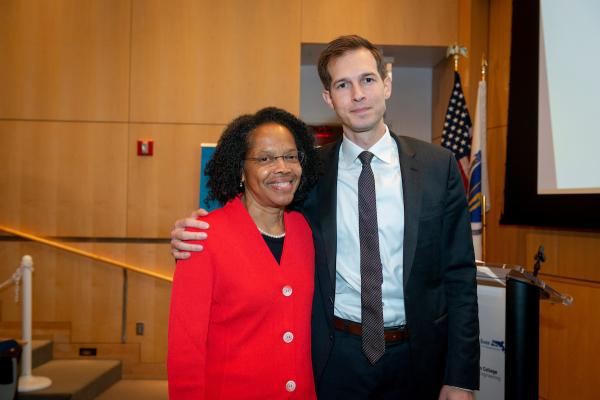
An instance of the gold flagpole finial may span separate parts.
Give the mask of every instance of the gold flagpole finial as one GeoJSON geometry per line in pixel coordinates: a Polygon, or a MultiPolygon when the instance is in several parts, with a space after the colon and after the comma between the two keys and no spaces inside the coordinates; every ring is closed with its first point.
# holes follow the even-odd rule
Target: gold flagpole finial
{"type": "Polygon", "coordinates": [[[466,47],[462,47],[457,44],[456,44],[449,46],[447,49],[447,57],[448,57],[452,56],[454,61],[454,71],[458,73],[458,68],[459,60],[460,56],[467,57],[467,49],[466,47]]]}
{"type": "Polygon", "coordinates": [[[485,53],[482,57],[481,66],[481,80],[484,81],[486,80],[487,71],[488,65],[488,63],[485,57],[485,53]]]}

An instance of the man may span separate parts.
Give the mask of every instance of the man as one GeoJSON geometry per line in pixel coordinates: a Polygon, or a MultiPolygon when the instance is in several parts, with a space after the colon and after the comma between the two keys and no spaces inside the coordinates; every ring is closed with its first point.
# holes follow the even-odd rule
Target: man
{"type": "MultiPolygon", "coordinates": [[[[383,121],[387,100],[391,94],[391,79],[387,76],[380,52],[367,40],[357,36],[343,36],[331,42],[320,56],[318,68],[324,88],[323,99],[340,117],[343,127],[343,140],[321,149],[324,174],[302,208],[314,231],[316,239],[317,267],[312,322],[312,342],[313,366],[319,399],[341,398],[473,399],[472,391],[479,387],[479,340],[474,258],[465,197],[455,158],[444,149],[414,139],[392,135],[383,121]]],[[[183,226],[204,226],[189,219],[178,221],[172,234],[174,247],[186,251],[192,248],[179,240],[202,239],[182,231],[183,226]]],[[[185,253],[174,251],[175,257],[186,257],[185,253]]]]}

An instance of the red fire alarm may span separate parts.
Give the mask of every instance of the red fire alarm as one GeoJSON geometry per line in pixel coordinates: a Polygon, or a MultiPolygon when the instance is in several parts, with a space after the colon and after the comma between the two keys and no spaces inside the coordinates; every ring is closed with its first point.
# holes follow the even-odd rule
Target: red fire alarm
{"type": "Polygon", "coordinates": [[[137,143],[137,155],[140,156],[152,156],[153,154],[153,140],[138,140],[137,143]]]}

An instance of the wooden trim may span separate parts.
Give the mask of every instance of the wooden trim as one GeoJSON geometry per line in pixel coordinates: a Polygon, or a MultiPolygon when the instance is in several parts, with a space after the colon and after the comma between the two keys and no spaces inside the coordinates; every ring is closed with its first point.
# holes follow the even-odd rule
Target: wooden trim
{"type": "Polygon", "coordinates": [[[135,272],[158,279],[160,279],[168,282],[172,282],[172,277],[167,276],[139,267],[126,263],[79,249],[37,236],[16,230],[8,227],[0,226],[0,230],[18,236],[43,244],[69,252],[118,267],[127,270],[135,272]]]}

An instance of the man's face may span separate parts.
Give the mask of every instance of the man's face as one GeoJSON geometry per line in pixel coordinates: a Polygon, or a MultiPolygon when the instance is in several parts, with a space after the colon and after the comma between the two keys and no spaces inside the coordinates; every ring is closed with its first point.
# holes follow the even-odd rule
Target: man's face
{"type": "Polygon", "coordinates": [[[386,109],[385,101],[391,96],[391,81],[389,77],[382,79],[378,72],[376,61],[370,51],[364,48],[345,52],[342,56],[329,61],[328,68],[332,83],[329,89],[324,91],[323,96],[327,104],[334,110],[341,120],[344,127],[344,131],[352,140],[354,135],[359,135],[363,133],[378,133],[383,134],[383,116],[386,109]]]}

